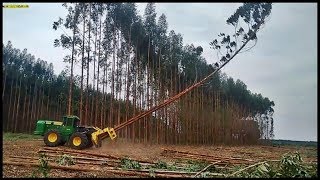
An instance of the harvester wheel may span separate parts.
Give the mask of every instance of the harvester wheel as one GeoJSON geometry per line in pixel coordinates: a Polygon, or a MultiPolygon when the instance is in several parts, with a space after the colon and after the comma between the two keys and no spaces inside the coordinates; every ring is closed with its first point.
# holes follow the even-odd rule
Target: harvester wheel
{"type": "Polygon", "coordinates": [[[88,137],[83,133],[77,132],[73,134],[72,135],[69,140],[69,144],[71,147],[71,148],[79,150],[86,148],[88,144],[88,137]]]}
{"type": "Polygon", "coordinates": [[[90,134],[86,134],[86,135],[88,139],[87,149],[88,148],[89,148],[93,146],[93,141],[92,143],[91,135],[90,134]]]}
{"type": "Polygon", "coordinates": [[[58,131],[54,130],[49,130],[46,134],[45,132],[44,138],[44,142],[47,146],[54,147],[59,146],[61,144],[62,140],[61,134],[58,131]]]}

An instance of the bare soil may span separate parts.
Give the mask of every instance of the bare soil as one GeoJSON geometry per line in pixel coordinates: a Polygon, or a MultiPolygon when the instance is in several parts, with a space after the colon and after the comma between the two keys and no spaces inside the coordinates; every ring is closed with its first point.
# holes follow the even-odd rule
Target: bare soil
{"type": "MultiPolygon", "coordinates": [[[[179,160],[179,158],[186,159],[194,157],[194,155],[186,155],[186,157],[181,156],[181,153],[187,152],[191,154],[201,154],[196,157],[204,157],[206,160],[206,156],[215,157],[215,159],[231,158],[238,159],[246,159],[249,161],[257,162],[265,160],[276,160],[286,153],[298,151],[301,155],[304,161],[309,162],[317,162],[317,148],[310,147],[278,146],[275,147],[271,146],[211,146],[167,145],[154,145],[126,142],[120,139],[116,140],[117,141],[105,140],[100,148],[93,147],[82,151],[92,153],[104,155],[109,155],[122,158],[127,157],[143,162],[156,162],[160,160],[167,162],[175,162],[179,160]],[[180,156],[168,153],[163,153],[167,149],[180,152],[180,156]]],[[[3,162],[12,162],[11,156],[19,156],[26,157],[23,162],[33,161],[26,158],[31,157],[39,157],[38,150],[45,148],[44,142],[41,139],[37,140],[19,140],[15,141],[3,140],[3,162]]],[[[141,177],[138,175],[130,175],[123,173],[114,173],[106,169],[90,171],[64,170],[60,169],[51,169],[48,175],[50,177],[114,177],[141,177]]],[[[30,177],[37,168],[38,167],[11,165],[3,164],[3,177],[30,177]]],[[[71,148],[64,146],[60,146],[59,149],[66,150],[71,150],[71,148]]],[[[78,166],[82,168],[88,167],[84,164],[78,166]]],[[[101,166],[92,166],[92,168],[98,168],[101,166]]],[[[230,161],[229,165],[236,161],[230,161]]]]}

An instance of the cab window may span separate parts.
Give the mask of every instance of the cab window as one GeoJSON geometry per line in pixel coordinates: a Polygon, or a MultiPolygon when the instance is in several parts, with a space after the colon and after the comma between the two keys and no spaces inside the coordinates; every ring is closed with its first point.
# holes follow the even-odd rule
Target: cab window
{"type": "Polygon", "coordinates": [[[68,118],[67,123],[66,121],[66,126],[72,126],[72,121],[73,123],[72,119],[74,118],[68,118]]]}
{"type": "Polygon", "coordinates": [[[79,126],[79,120],[78,119],[74,119],[74,125],[72,126],[77,127],[79,126]]]}
{"type": "Polygon", "coordinates": [[[63,117],[63,125],[66,126],[67,120],[67,118],[65,117],[63,117]]]}

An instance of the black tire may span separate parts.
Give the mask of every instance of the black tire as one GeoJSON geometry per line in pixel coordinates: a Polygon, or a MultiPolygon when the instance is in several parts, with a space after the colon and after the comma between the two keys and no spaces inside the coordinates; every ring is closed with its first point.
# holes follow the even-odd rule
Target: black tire
{"type": "Polygon", "coordinates": [[[69,140],[69,145],[71,148],[79,150],[84,149],[87,147],[88,143],[88,136],[87,138],[86,134],[78,132],[74,132],[76,133],[72,134],[69,140]]]}
{"type": "Polygon", "coordinates": [[[62,137],[60,133],[56,130],[49,130],[46,134],[45,132],[44,138],[44,142],[47,146],[51,147],[55,147],[60,145],[62,141],[62,137]]]}
{"type": "Polygon", "coordinates": [[[64,146],[66,142],[67,141],[62,140],[60,144],[60,146],[64,146]]]}
{"type": "Polygon", "coordinates": [[[88,141],[87,148],[91,148],[93,145],[92,139],[91,138],[91,134],[86,134],[86,135],[88,139],[88,141]]]}

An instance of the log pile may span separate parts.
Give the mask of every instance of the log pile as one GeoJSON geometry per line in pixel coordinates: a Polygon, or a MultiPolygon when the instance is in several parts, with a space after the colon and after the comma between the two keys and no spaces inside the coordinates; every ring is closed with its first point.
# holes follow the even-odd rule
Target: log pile
{"type": "Polygon", "coordinates": [[[247,165],[256,163],[256,161],[249,159],[238,158],[232,157],[226,157],[211,155],[209,155],[194,153],[184,151],[180,151],[169,149],[163,149],[162,153],[160,154],[163,156],[170,157],[176,159],[192,160],[203,161],[210,163],[213,163],[220,162],[216,165],[222,166],[238,165],[243,164],[247,165]]]}
{"type": "MultiPolygon", "coordinates": [[[[177,171],[172,171],[161,169],[155,169],[151,171],[147,167],[154,166],[158,162],[153,162],[144,160],[134,159],[129,159],[136,161],[141,165],[141,169],[126,169],[120,168],[121,160],[123,158],[119,157],[105,154],[100,154],[83,151],[65,149],[57,148],[45,147],[38,150],[37,154],[45,154],[47,158],[49,167],[52,169],[59,169],[69,171],[99,172],[105,172],[108,174],[112,174],[121,176],[140,177],[162,177],[166,178],[173,177],[193,177],[199,174],[198,172],[187,172],[179,170],[179,166],[181,167],[186,164],[181,163],[176,164],[177,171]],[[56,160],[62,155],[68,155],[74,160],[75,164],[73,165],[59,165],[56,160]]],[[[32,167],[39,167],[39,157],[36,156],[30,157],[10,155],[7,159],[3,161],[3,165],[10,165],[32,167]]],[[[216,175],[216,173],[210,173],[212,176],[216,175]]]]}

